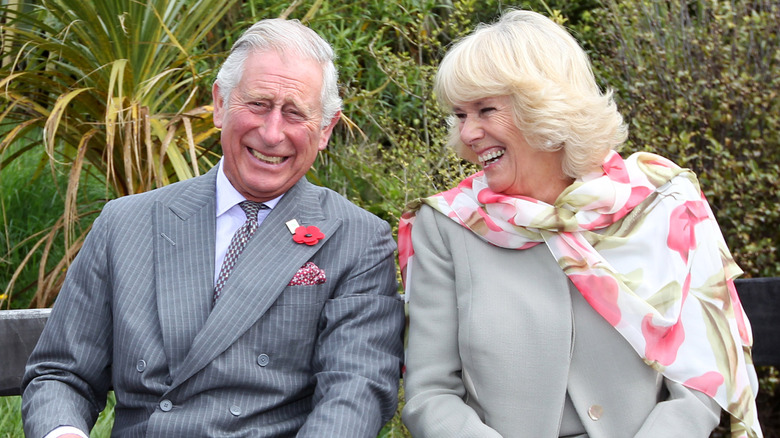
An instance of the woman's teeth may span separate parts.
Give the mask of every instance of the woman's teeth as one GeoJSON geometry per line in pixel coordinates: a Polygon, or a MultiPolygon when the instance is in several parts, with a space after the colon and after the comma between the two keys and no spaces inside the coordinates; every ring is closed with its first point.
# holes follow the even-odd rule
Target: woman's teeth
{"type": "Polygon", "coordinates": [[[503,156],[505,152],[502,148],[502,150],[492,151],[479,157],[479,162],[483,167],[487,165],[491,164],[496,161],[502,156],[503,156]]]}
{"type": "Polygon", "coordinates": [[[255,158],[256,158],[262,161],[272,164],[280,164],[285,159],[282,157],[272,157],[266,156],[259,152],[255,150],[251,149],[251,151],[255,158]]]}

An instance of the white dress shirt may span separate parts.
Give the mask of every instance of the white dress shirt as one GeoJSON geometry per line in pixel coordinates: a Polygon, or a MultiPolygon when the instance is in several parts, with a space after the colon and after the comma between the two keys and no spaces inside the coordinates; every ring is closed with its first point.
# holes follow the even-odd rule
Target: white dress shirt
{"type": "MultiPolygon", "coordinates": [[[[219,275],[224,258],[233,235],[246,221],[246,215],[238,204],[247,199],[239,193],[230,182],[224,172],[222,164],[223,160],[220,160],[216,182],[216,220],[215,269],[214,280],[215,284],[219,275]]],[[[263,203],[269,209],[259,209],[257,218],[259,226],[284,195],[263,203]]]]}

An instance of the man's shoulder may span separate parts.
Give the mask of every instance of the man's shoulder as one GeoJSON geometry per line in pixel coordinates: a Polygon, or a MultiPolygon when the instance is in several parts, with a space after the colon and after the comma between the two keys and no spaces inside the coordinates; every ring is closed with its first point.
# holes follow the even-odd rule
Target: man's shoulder
{"type": "Polygon", "coordinates": [[[161,202],[165,203],[180,200],[187,200],[183,197],[189,192],[196,192],[204,196],[215,197],[215,191],[214,178],[207,174],[185,180],[178,181],[165,186],[160,187],[144,192],[123,196],[110,201],[111,206],[121,206],[125,208],[138,208],[146,204],[151,204],[157,202],[161,202]],[[209,183],[211,187],[209,190],[209,183]]]}

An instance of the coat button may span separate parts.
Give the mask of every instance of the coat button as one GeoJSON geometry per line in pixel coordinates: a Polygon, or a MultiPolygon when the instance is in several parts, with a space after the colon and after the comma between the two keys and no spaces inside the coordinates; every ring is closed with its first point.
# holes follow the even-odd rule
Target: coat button
{"type": "Polygon", "coordinates": [[[599,405],[592,405],[588,410],[588,414],[591,419],[595,421],[599,420],[603,414],[603,407],[599,405]]]}
{"type": "Polygon", "coordinates": [[[143,373],[146,368],[146,362],[143,360],[138,360],[137,365],[136,363],[136,368],[139,373],[143,373]]]}
{"type": "Polygon", "coordinates": [[[257,358],[257,362],[259,366],[264,367],[268,365],[270,361],[269,355],[265,354],[260,354],[257,358]]]}
{"type": "Polygon", "coordinates": [[[232,415],[236,416],[240,416],[242,412],[240,407],[235,405],[234,405],[230,407],[230,411],[232,415]]]}
{"type": "Polygon", "coordinates": [[[173,405],[171,401],[166,399],[162,401],[161,401],[159,407],[160,405],[160,409],[164,412],[168,412],[172,409],[173,405]]]}

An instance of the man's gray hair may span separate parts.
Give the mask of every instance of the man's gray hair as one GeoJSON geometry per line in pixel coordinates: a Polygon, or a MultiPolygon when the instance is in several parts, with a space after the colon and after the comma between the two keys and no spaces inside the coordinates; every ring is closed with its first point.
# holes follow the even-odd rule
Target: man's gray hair
{"type": "Polygon", "coordinates": [[[342,102],[338,90],[338,74],[334,64],[335,55],[331,46],[315,32],[298,21],[299,20],[263,19],[246,30],[233,46],[230,53],[218,73],[216,81],[226,106],[229,105],[230,96],[242,77],[245,60],[251,53],[260,52],[275,51],[280,54],[291,53],[316,62],[322,66],[323,81],[321,94],[322,110],[322,127],[329,125],[332,119],[341,108],[342,102]]]}

